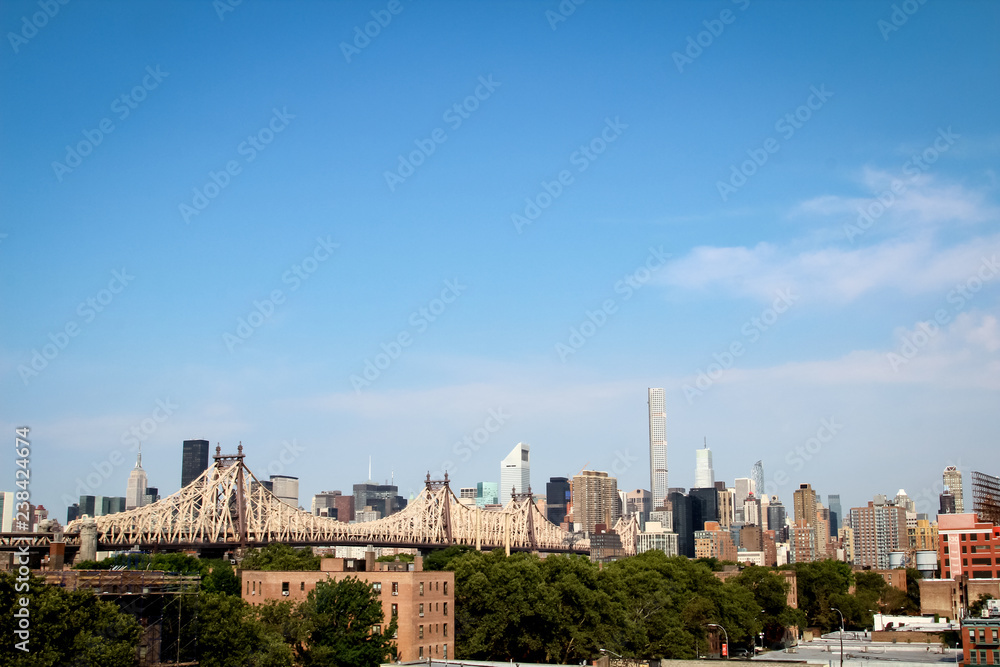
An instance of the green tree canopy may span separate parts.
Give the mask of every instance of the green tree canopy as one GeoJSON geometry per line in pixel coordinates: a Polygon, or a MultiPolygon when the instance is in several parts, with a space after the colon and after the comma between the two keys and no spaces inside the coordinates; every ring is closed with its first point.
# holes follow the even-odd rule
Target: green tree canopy
{"type": "Polygon", "coordinates": [[[386,625],[379,596],[369,584],[351,576],[337,581],[320,581],[299,609],[309,625],[306,643],[298,647],[298,653],[304,667],[376,667],[395,656],[395,648],[391,638],[396,632],[398,621],[394,618],[386,625]]]}
{"type": "Polygon", "coordinates": [[[280,571],[318,571],[320,567],[320,557],[313,555],[312,550],[308,547],[297,549],[281,543],[272,543],[265,547],[249,551],[240,564],[241,570],[280,571]]]}
{"type": "Polygon", "coordinates": [[[0,609],[5,610],[0,616],[0,631],[4,635],[3,647],[0,651],[0,666],[15,665],[19,667],[65,667],[69,665],[132,665],[136,658],[136,649],[141,630],[139,624],[130,616],[120,611],[114,603],[100,600],[89,591],[66,591],[60,588],[46,585],[41,578],[31,577],[28,591],[17,591],[15,575],[2,573],[0,577],[0,609]],[[13,614],[21,597],[29,598],[30,627],[29,652],[25,653],[15,648],[15,633],[17,620],[13,614]]]}

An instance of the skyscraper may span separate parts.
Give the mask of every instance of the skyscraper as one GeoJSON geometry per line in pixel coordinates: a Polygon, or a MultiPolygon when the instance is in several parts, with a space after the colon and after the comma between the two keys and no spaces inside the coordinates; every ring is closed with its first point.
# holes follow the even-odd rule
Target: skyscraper
{"type": "Polygon", "coordinates": [[[272,493],[280,500],[296,508],[299,506],[299,482],[297,477],[282,475],[271,475],[270,480],[272,484],[272,493]]]}
{"type": "Polygon", "coordinates": [[[867,507],[851,508],[851,526],[854,532],[854,565],[882,569],[889,569],[889,553],[906,547],[907,541],[906,508],[885,501],[883,497],[877,496],[874,502],[869,500],[867,507]]]}
{"type": "Polygon", "coordinates": [[[779,541],[785,541],[787,532],[786,527],[786,512],[785,508],[779,499],[774,495],[770,500],[767,511],[768,515],[768,529],[774,531],[779,541]]]}
{"type": "Polygon", "coordinates": [[[694,488],[706,488],[715,486],[714,471],[712,465],[712,455],[711,451],[707,446],[707,440],[702,450],[696,450],[696,464],[694,488]]]}
{"type": "Polygon", "coordinates": [[[763,469],[761,460],[757,460],[753,465],[751,473],[751,478],[754,482],[754,492],[758,498],[765,493],[764,484],[765,486],[763,469]]]}
{"type": "Polygon", "coordinates": [[[519,494],[528,492],[530,487],[530,445],[522,442],[517,444],[501,462],[501,470],[499,496],[501,505],[506,506],[512,497],[512,491],[519,494]]]}
{"type": "Polygon", "coordinates": [[[949,466],[944,469],[943,476],[943,483],[946,488],[950,490],[954,500],[955,509],[954,513],[960,514],[965,512],[964,503],[962,473],[958,470],[956,466],[949,466]]]}
{"type": "Polygon", "coordinates": [[[665,402],[665,390],[661,388],[648,388],[650,468],[650,488],[652,495],[653,509],[659,509],[664,506],[668,493],[668,477],[665,402]]]}
{"type": "Polygon", "coordinates": [[[130,510],[144,505],[144,497],[148,482],[146,473],[141,466],[141,443],[137,456],[137,462],[135,467],[130,473],[127,484],[126,497],[126,510],[130,510]]]}
{"type": "Polygon", "coordinates": [[[620,516],[617,479],[609,476],[607,472],[584,470],[573,477],[572,488],[572,498],[574,523],[580,523],[583,531],[589,534],[595,533],[596,524],[605,524],[608,529],[612,528],[620,516]]]}
{"type": "Polygon", "coordinates": [[[549,481],[546,485],[546,515],[548,520],[552,523],[557,525],[561,524],[567,513],[567,508],[571,498],[571,486],[568,478],[562,477],[551,477],[549,481]]]}
{"type": "Polygon", "coordinates": [[[208,467],[210,443],[206,440],[185,440],[183,443],[181,487],[185,487],[203,473],[208,467]]]}
{"type": "Polygon", "coordinates": [[[794,521],[801,521],[814,526],[816,522],[816,494],[810,484],[800,484],[799,488],[793,493],[793,499],[794,521]]]}
{"type": "Polygon", "coordinates": [[[831,537],[836,538],[839,534],[839,530],[842,526],[844,522],[840,498],[839,494],[828,494],[828,504],[830,515],[830,529],[831,537]]]}

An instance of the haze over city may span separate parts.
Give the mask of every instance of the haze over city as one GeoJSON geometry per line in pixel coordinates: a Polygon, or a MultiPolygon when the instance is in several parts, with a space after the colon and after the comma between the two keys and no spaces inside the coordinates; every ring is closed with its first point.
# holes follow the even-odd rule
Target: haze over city
{"type": "Polygon", "coordinates": [[[649,487],[647,388],[664,387],[670,487],[693,486],[696,450],[708,439],[718,480],[746,477],[761,459],[768,492],[787,502],[801,481],[851,507],[904,487],[921,512],[935,512],[944,466],[990,471],[1000,418],[1000,210],[997,197],[998,7],[990,2],[926,3],[904,13],[889,2],[485,3],[393,3],[68,3],[36,30],[24,28],[38,2],[5,2],[0,9],[6,44],[0,66],[0,198],[2,424],[32,428],[32,499],[63,520],[68,495],[123,495],[140,440],[149,483],[166,496],[180,487],[181,441],[204,438],[231,454],[242,441],[251,471],[298,476],[301,500],[367,479],[394,480],[404,497],[421,489],[425,474],[449,473],[455,488],[499,479],[499,462],[519,442],[531,443],[531,486],[587,468],[612,472],[623,490],[649,487]]]}

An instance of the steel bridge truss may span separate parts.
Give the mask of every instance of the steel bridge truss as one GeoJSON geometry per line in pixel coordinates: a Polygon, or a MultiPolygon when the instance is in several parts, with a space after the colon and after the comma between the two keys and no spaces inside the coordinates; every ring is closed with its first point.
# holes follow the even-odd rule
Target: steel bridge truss
{"type": "MultiPolygon", "coordinates": [[[[428,480],[422,492],[402,510],[380,520],[348,524],[331,518],[316,516],[279,500],[246,468],[241,445],[237,456],[224,456],[216,452],[214,465],[177,493],[147,506],[95,518],[100,549],[143,548],[255,547],[275,542],[297,545],[339,545],[432,548],[462,545],[488,550],[494,549],[589,553],[589,540],[577,538],[549,522],[527,494],[513,499],[499,512],[461,505],[447,482],[428,480]]],[[[626,553],[634,555],[638,528],[634,519],[616,523],[626,553]]],[[[67,541],[73,541],[84,522],[80,518],[66,526],[67,541]]]]}

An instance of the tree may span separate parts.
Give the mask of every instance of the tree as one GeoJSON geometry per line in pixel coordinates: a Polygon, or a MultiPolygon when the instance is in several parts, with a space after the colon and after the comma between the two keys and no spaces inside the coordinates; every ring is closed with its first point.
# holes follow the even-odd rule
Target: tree
{"type": "Polygon", "coordinates": [[[457,557],[475,550],[471,547],[463,545],[453,545],[444,549],[436,549],[430,552],[423,560],[423,566],[424,570],[433,571],[440,571],[448,569],[448,564],[457,557]]]}
{"type": "Polygon", "coordinates": [[[785,579],[768,568],[748,566],[738,576],[732,579],[730,583],[746,588],[752,593],[762,615],[764,641],[771,645],[779,645],[784,641],[786,629],[793,626],[803,626],[806,622],[806,616],[801,610],[790,607],[787,602],[790,585],[785,579]]]}
{"type": "Polygon", "coordinates": [[[299,608],[309,624],[309,630],[305,645],[297,647],[297,652],[305,667],[376,667],[396,655],[391,637],[396,633],[397,622],[394,617],[386,626],[380,598],[370,584],[352,576],[338,581],[320,581],[309,594],[307,599],[299,608]]]}
{"type": "Polygon", "coordinates": [[[309,547],[297,549],[281,543],[273,543],[262,548],[251,550],[244,558],[240,564],[241,570],[280,571],[318,571],[320,567],[320,557],[314,555],[309,547]]]}
{"type": "Polygon", "coordinates": [[[987,601],[995,598],[989,594],[980,594],[976,600],[969,605],[969,616],[974,617],[981,617],[983,609],[985,609],[987,601]]]}
{"type": "Polygon", "coordinates": [[[923,576],[921,572],[914,568],[907,568],[906,573],[908,604],[908,613],[912,615],[919,614],[921,609],[920,590],[919,583],[923,576]]]}
{"type": "Polygon", "coordinates": [[[847,612],[842,606],[851,606],[846,602],[847,598],[855,599],[847,594],[853,579],[852,567],[846,563],[827,559],[822,561],[804,562],[783,566],[779,569],[791,569],[796,570],[799,608],[806,614],[808,624],[818,626],[827,632],[840,626],[839,616],[830,607],[841,608],[847,618],[847,612]]]}
{"type": "Polygon", "coordinates": [[[239,597],[217,592],[199,594],[198,602],[199,664],[203,667],[291,667],[293,654],[291,647],[282,641],[282,636],[271,627],[261,622],[253,609],[239,597]]]}
{"type": "Polygon", "coordinates": [[[5,638],[0,654],[0,666],[15,665],[19,667],[71,667],[79,665],[131,665],[135,662],[137,645],[141,631],[139,624],[130,616],[120,611],[114,603],[100,600],[90,591],[66,591],[56,587],[46,585],[42,579],[33,577],[28,581],[29,591],[18,591],[14,575],[2,573],[0,577],[0,609],[6,610],[0,617],[0,630],[5,638]],[[17,621],[13,614],[21,597],[29,598],[30,627],[29,652],[25,653],[15,648],[17,621]]]}
{"type": "Polygon", "coordinates": [[[228,595],[241,596],[240,581],[237,577],[230,563],[226,560],[206,561],[206,571],[202,579],[202,590],[206,592],[218,592],[228,595]]]}

